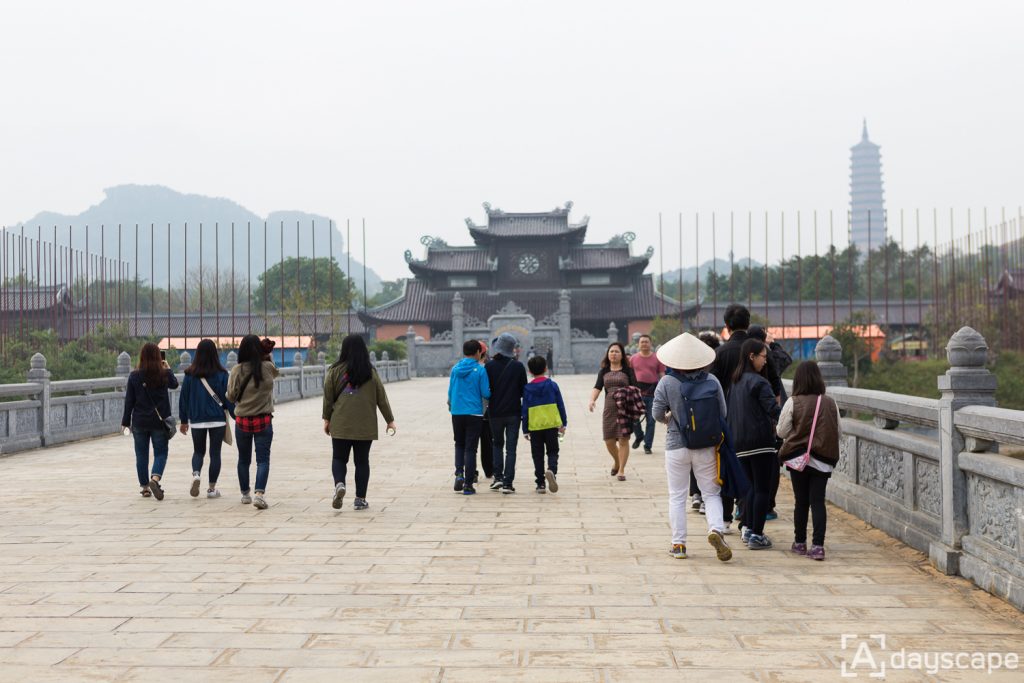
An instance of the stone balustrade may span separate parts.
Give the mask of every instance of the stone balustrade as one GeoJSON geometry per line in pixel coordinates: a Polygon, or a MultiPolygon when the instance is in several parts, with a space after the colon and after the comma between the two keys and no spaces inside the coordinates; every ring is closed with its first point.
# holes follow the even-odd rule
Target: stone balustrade
{"type": "MultiPolygon", "coordinates": [[[[0,455],[117,433],[120,429],[127,377],[131,370],[131,361],[127,352],[118,356],[115,376],[90,379],[51,381],[44,355],[35,354],[31,360],[26,383],[0,385],[0,455]]],[[[297,353],[292,367],[282,368],[274,387],[275,401],[284,402],[321,396],[326,372],[328,366],[322,353],[318,355],[318,365],[306,365],[301,355],[297,353]]],[[[373,362],[383,382],[410,380],[409,364],[403,361],[385,359],[373,362]]],[[[170,398],[173,413],[177,418],[178,390],[172,390],[170,398]]],[[[187,351],[179,358],[179,368],[187,367],[192,361],[187,351]]],[[[237,354],[230,352],[226,363],[229,369],[237,364],[237,354]]],[[[177,376],[180,383],[184,376],[179,372],[177,376]]]]}
{"type": "Polygon", "coordinates": [[[985,366],[989,348],[980,334],[966,326],[952,336],[946,349],[951,368],[937,379],[942,398],[928,399],[846,387],[846,372],[838,362],[842,350],[830,336],[819,341],[817,358],[829,386],[828,391],[844,413],[840,460],[827,490],[830,501],[876,527],[929,555],[932,565],[947,574],[964,576],[988,591],[1024,609],[1024,412],[995,407],[995,378],[985,366]]]}

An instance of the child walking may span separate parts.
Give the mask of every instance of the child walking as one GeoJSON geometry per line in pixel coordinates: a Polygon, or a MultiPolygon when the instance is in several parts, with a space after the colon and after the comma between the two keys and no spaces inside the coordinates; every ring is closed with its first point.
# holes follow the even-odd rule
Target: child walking
{"type": "Polygon", "coordinates": [[[535,474],[536,492],[543,495],[548,489],[553,493],[558,492],[557,472],[559,449],[559,437],[564,434],[567,424],[567,418],[563,399],[558,385],[546,376],[547,366],[545,358],[536,355],[528,360],[528,368],[534,379],[523,388],[522,423],[525,438],[530,441],[535,474]],[[548,465],[545,470],[545,450],[548,465]]]}
{"type": "Polygon", "coordinates": [[[454,492],[466,495],[475,495],[476,456],[484,421],[485,402],[491,395],[489,381],[485,368],[480,362],[485,351],[478,340],[468,340],[463,345],[463,358],[451,370],[448,391],[448,406],[451,414],[455,447],[455,477],[454,492]]]}
{"type": "Polygon", "coordinates": [[[822,562],[825,558],[824,545],[827,518],[825,495],[828,480],[839,459],[839,445],[841,434],[841,421],[837,404],[826,393],[826,387],[817,364],[811,361],[804,361],[797,367],[793,384],[793,394],[783,406],[777,430],[784,442],[779,452],[779,462],[785,464],[790,473],[795,499],[793,552],[822,562]],[[812,544],[809,550],[806,543],[809,510],[813,521],[812,544]]]}

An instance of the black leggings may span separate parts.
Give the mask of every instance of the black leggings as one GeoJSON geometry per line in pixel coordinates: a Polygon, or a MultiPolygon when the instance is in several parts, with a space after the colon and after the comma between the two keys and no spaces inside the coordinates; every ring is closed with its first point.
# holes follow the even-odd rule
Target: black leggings
{"type": "Polygon", "coordinates": [[[372,441],[366,440],[332,439],[333,458],[332,463],[332,473],[336,484],[346,481],[350,450],[354,452],[356,494],[356,498],[365,498],[370,474],[369,455],[372,441]]]}
{"type": "Polygon", "coordinates": [[[743,525],[751,530],[755,534],[763,534],[770,496],[772,468],[778,468],[778,462],[775,452],[750,455],[739,458],[751,483],[751,488],[742,505],[742,515],[743,525]]]}
{"type": "Polygon", "coordinates": [[[826,530],[827,515],[825,501],[825,493],[830,473],[821,472],[809,466],[800,472],[789,470],[795,498],[794,519],[794,543],[806,543],[808,518],[808,510],[810,510],[813,530],[812,535],[812,545],[823,546],[826,530]]]}

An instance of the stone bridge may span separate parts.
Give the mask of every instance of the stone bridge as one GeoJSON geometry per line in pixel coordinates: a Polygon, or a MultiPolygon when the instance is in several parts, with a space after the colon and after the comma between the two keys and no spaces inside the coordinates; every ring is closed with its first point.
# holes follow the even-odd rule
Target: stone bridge
{"type": "MultiPolygon", "coordinates": [[[[991,407],[991,382],[980,362],[982,342],[965,332],[950,345],[953,369],[942,378],[944,398],[926,401],[840,388],[830,389],[849,413],[842,471],[829,486],[839,507],[829,506],[828,560],[820,564],[791,554],[791,498],[783,481],[778,520],[768,524],[776,549],[751,553],[735,542],[734,561],[720,564],[700,536],[703,518],[690,514],[690,560],[670,558],[662,434],[651,457],[634,450],[626,483],[612,480],[600,438],[600,416],[585,411],[592,377],[558,376],[570,414],[556,494],[534,494],[527,447],[521,443],[516,496],[481,491],[475,498],[452,494],[450,436],[443,379],[419,379],[387,385],[400,431],[374,445],[368,511],[331,509],[330,442],[320,431],[320,402],[315,395],[278,406],[267,511],[239,504],[232,456],[226,453],[221,499],[189,498],[190,440],[172,439],[163,502],[138,496],[130,440],[116,435],[28,450],[0,460],[0,681],[149,681],[169,677],[192,681],[532,681],[839,680],[843,668],[864,678],[888,662],[887,680],[1020,680],[1018,657],[1024,654],[1019,588],[1022,463],[1010,454],[1022,439],[1021,414],[991,407]],[[1004,666],[990,676],[969,667],[958,671],[893,670],[891,656],[901,650],[913,654],[980,653],[1004,666]]],[[[818,349],[826,370],[843,379],[828,341],[818,349]]]]}

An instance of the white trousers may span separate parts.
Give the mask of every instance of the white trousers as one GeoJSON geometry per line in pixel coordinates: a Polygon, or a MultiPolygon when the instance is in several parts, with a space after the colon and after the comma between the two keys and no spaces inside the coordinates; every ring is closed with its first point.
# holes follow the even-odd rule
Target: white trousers
{"type": "Polygon", "coordinates": [[[724,531],[723,508],[720,492],[721,488],[717,481],[717,464],[714,446],[708,448],[692,450],[684,448],[666,451],[666,468],[669,492],[669,518],[673,534],[672,544],[682,544],[686,543],[687,527],[687,508],[689,489],[689,475],[692,467],[705,506],[706,518],[709,530],[724,531]]]}

